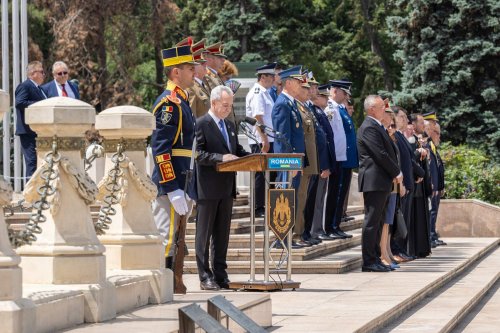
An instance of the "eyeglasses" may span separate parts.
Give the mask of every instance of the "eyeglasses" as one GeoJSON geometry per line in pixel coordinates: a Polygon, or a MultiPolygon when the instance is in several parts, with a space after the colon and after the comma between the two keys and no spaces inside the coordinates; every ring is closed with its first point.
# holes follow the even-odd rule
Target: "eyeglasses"
{"type": "Polygon", "coordinates": [[[353,100],[349,99],[348,98],[347,102],[349,106],[353,106],[353,100]]]}
{"type": "Polygon", "coordinates": [[[69,73],[66,71],[64,71],[62,72],[55,73],[59,76],[67,75],[69,73]]]}

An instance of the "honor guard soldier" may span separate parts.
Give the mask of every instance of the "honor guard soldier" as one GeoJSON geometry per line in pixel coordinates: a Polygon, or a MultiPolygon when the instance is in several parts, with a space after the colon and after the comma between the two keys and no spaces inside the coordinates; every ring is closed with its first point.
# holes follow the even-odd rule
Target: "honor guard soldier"
{"type": "MultiPolygon", "coordinates": [[[[276,63],[270,63],[256,69],[257,81],[250,89],[246,97],[246,116],[256,119],[260,123],[271,129],[273,128],[272,119],[272,111],[274,102],[268,90],[273,85],[275,72],[274,71],[276,63]]],[[[274,139],[266,135],[265,131],[261,130],[259,126],[253,126],[253,135],[257,140],[256,142],[249,137],[249,142],[252,153],[273,153],[273,145],[274,139]]],[[[265,178],[263,172],[258,172],[255,176],[255,217],[263,217],[265,212],[265,178]]]]}
{"type": "Polygon", "coordinates": [[[165,237],[164,243],[167,268],[171,268],[174,251],[175,232],[181,215],[189,215],[192,207],[192,201],[195,197],[194,187],[185,186],[185,175],[190,166],[193,142],[195,137],[195,120],[188,102],[188,96],[185,90],[193,85],[195,64],[190,45],[162,50],[163,65],[168,79],[166,89],[157,99],[154,104],[153,113],[156,119],[156,129],[152,132],[151,143],[154,160],[152,179],[158,188],[158,196],[153,203],[153,211],[155,222],[161,235],[165,237]],[[187,188],[187,193],[183,190],[187,188]]]}
{"type": "Polygon", "coordinates": [[[206,62],[207,62],[204,56],[207,52],[204,47],[205,39],[202,40],[192,45],[191,48],[194,60],[199,64],[195,66],[195,81],[192,87],[188,89],[190,106],[196,118],[200,117],[207,113],[210,108],[210,92],[209,87],[205,84],[204,79],[207,71],[206,62]]]}

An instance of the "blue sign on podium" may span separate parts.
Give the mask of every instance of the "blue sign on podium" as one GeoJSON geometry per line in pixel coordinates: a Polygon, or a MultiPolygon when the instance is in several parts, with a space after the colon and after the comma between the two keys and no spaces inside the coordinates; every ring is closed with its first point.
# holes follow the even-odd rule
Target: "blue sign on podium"
{"type": "Polygon", "coordinates": [[[267,159],[268,163],[268,169],[271,170],[301,170],[302,168],[302,157],[271,157],[267,159]]]}

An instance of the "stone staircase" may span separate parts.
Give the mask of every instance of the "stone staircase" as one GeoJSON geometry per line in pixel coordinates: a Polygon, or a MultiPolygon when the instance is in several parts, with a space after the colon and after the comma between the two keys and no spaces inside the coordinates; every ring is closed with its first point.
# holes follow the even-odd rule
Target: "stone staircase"
{"type": "MultiPolygon", "coordinates": [[[[311,247],[293,250],[292,274],[303,273],[311,274],[322,273],[342,273],[361,266],[361,253],[360,249],[361,239],[361,228],[363,220],[363,206],[350,206],[348,210],[349,215],[356,219],[342,224],[343,231],[348,231],[353,237],[348,239],[329,241],[311,247]]],[[[248,201],[248,193],[240,193],[234,203],[231,232],[227,257],[228,267],[228,273],[233,274],[242,273],[246,274],[250,273],[250,209],[248,201]]],[[[185,273],[197,273],[194,248],[196,223],[188,223],[186,235],[186,243],[190,252],[185,259],[185,273]]],[[[264,219],[259,217],[256,221],[256,273],[261,274],[264,270],[263,254],[264,232],[264,219]]],[[[278,259],[285,254],[283,250],[272,249],[271,253],[272,257],[278,259]]],[[[270,239],[271,243],[275,238],[271,231],[270,239]]]]}

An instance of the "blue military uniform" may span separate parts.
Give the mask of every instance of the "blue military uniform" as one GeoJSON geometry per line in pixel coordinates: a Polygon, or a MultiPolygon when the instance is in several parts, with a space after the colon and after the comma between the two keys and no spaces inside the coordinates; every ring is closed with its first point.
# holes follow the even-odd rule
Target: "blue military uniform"
{"type": "MultiPolygon", "coordinates": [[[[153,132],[151,140],[151,144],[154,158],[154,167],[152,177],[153,182],[158,186],[158,195],[165,195],[175,190],[179,189],[184,190],[186,170],[188,170],[190,165],[191,152],[195,134],[195,119],[190,108],[187,95],[183,90],[172,82],[168,81],[166,90],[158,97],[154,104],[153,113],[156,119],[156,128],[153,132]]],[[[194,186],[188,188],[188,194],[190,198],[195,198],[194,186]]]]}
{"type": "Polygon", "coordinates": [[[274,102],[276,102],[277,98],[278,98],[278,94],[277,87],[273,85],[272,87],[268,89],[268,91],[270,95],[274,102]]]}
{"type": "MultiPolygon", "coordinates": [[[[156,120],[156,128],[152,133],[151,141],[154,163],[152,178],[158,189],[158,195],[152,206],[155,223],[164,239],[166,263],[167,268],[171,267],[173,256],[175,252],[175,234],[180,218],[179,212],[188,218],[192,207],[193,201],[196,197],[195,184],[194,180],[186,187],[186,175],[189,170],[195,134],[195,119],[189,105],[187,92],[169,79],[165,90],[155,101],[152,112],[156,120]]],[[[170,67],[185,64],[195,65],[190,45],[184,45],[162,50],[163,63],[164,67],[170,67]]]]}

